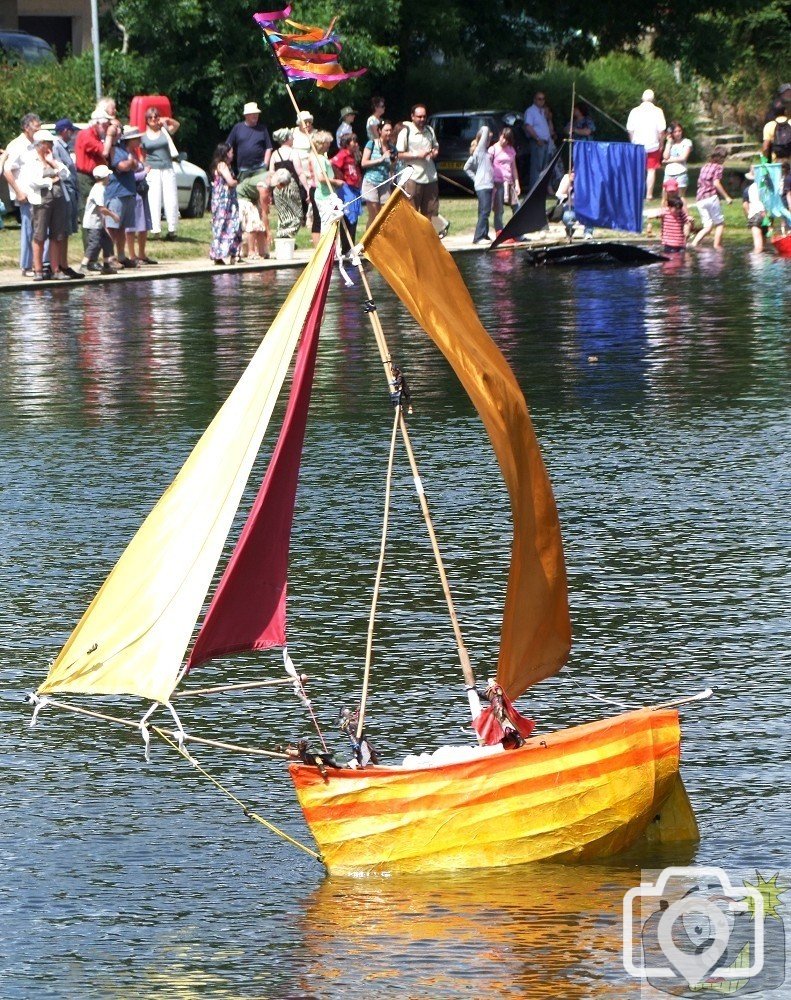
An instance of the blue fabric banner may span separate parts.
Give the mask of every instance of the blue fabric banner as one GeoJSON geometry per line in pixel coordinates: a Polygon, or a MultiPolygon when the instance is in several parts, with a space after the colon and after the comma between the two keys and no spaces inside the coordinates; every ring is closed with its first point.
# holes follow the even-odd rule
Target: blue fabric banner
{"type": "Polygon", "coordinates": [[[642,229],[643,204],[646,192],[646,154],[643,146],[620,142],[601,142],[586,141],[574,143],[573,153],[574,179],[574,210],[579,221],[587,225],[640,233],[642,229]]]}

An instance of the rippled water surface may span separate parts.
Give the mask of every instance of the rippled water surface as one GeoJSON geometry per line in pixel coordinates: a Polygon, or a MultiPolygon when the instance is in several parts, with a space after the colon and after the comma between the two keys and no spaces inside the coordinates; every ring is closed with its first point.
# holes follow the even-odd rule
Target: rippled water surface
{"type": "MultiPolygon", "coordinates": [[[[231,997],[388,996],[635,996],[621,968],[621,897],[639,878],[635,860],[578,868],[553,866],[418,879],[328,879],[317,864],[253,822],[160,742],[146,765],[136,733],[49,710],[31,732],[22,695],[35,687],[119,553],[234,383],[295,278],[286,270],[0,296],[0,561],[2,684],[0,695],[0,995],[231,997]]],[[[695,862],[773,871],[787,866],[789,826],[789,435],[788,262],[738,252],[632,270],[530,270],[518,255],[472,255],[459,261],[483,320],[510,361],[526,393],[556,492],[568,563],[575,643],[569,667],[522,699],[541,729],[555,729],[617,710],[595,698],[638,706],[714,687],[716,699],[684,712],[684,773],[702,830],[695,862]]],[[[361,308],[362,294],[334,283],[327,310],[299,493],[290,586],[290,651],[308,675],[321,722],[332,733],[338,709],[358,697],[392,415],[361,308]]],[[[483,431],[449,368],[375,278],[382,322],[414,392],[412,434],[473,661],[484,678],[496,655],[509,540],[507,499],[483,431]]],[[[466,706],[452,638],[405,461],[395,482],[392,535],[369,712],[372,735],[387,761],[461,735],[466,706]]],[[[188,729],[269,747],[309,730],[298,703],[279,690],[179,703],[188,729]]],[[[302,842],[311,842],[280,766],[207,750],[199,761],[244,801],[302,842]]],[[[200,668],[205,683],[278,675],[278,655],[270,653],[200,668]]],[[[135,718],[140,706],[119,701],[110,710],[135,718]]]]}

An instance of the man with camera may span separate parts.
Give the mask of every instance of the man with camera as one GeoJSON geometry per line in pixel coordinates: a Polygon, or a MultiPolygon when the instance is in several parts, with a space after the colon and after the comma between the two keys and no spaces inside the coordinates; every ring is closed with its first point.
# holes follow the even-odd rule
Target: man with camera
{"type": "Polygon", "coordinates": [[[411,176],[402,186],[411,199],[414,208],[421,214],[434,221],[439,215],[438,175],[435,161],[439,153],[439,147],[434,131],[427,123],[427,110],[424,104],[415,104],[412,109],[410,122],[405,123],[405,128],[399,133],[396,144],[399,160],[412,168],[411,176]]]}

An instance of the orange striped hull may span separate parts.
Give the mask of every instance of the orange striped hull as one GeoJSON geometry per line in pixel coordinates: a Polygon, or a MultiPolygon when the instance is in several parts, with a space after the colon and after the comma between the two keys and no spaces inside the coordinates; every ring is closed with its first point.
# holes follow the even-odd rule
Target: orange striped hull
{"type": "Polygon", "coordinates": [[[289,769],[305,817],[329,871],[338,875],[366,872],[420,872],[510,866],[539,860],[586,861],[606,857],[630,847],[646,830],[679,781],[680,728],[677,711],[644,709],[529,740],[522,748],[470,761],[429,768],[370,767],[364,770],[329,770],[326,782],[314,767],[294,763],[289,769]]]}

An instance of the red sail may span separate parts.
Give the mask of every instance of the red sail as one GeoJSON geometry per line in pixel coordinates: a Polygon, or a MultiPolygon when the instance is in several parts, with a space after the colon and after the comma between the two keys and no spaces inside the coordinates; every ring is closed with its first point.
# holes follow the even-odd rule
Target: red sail
{"type": "Polygon", "coordinates": [[[312,386],[319,332],[334,259],[330,255],[306,320],[298,350],[289,401],[278,441],[254,504],[211,603],[188,661],[188,670],[201,662],[235,652],[285,645],[285,607],[289,546],[300,463],[312,386]]]}

